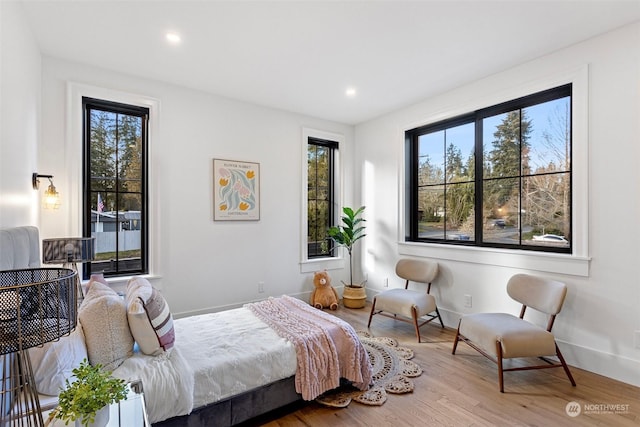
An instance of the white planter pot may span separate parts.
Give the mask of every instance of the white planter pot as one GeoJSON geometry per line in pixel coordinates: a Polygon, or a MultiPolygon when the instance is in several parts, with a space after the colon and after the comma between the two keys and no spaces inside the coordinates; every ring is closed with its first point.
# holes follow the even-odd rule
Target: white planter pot
{"type": "MultiPolygon", "coordinates": [[[[89,424],[89,427],[105,427],[109,421],[110,415],[110,409],[108,404],[101,409],[96,412],[95,418],[93,423],[89,424]]],[[[75,420],[75,427],[83,427],[81,420],[75,420]]]]}

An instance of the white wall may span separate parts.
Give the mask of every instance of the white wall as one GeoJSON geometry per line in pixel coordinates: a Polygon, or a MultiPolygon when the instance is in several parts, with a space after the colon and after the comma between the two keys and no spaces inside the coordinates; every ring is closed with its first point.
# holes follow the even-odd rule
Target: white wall
{"type": "MultiPolygon", "coordinates": [[[[174,313],[181,314],[219,309],[272,295],[290,294],[303,296],[312,289],[311,274],[300,272],[301,163],[303,146],[302,129],[307,127],[344,135],[345,143],[341,150],[343,162],[353,162],[353,127],[252,105],[174,86],[124,75],[51,58],[43,58],[43,133],[48,136],[41,146],[41,162],[48,170],[66,171],[68,182],[60,181],[59,192],[71,199],[80,178],[77,165],[66,164],[80,153],[81,148],[67,130],[67,82],[142,95],[157,100],[159,105],[159,131],[150,143],[152,178],[152,215],[157,233],[151,236],[151,244],[157,255],[152,274],[160,277],[153,282],[162,289],[174,313]],[[212,158],[240,160],[260,163],[261,185],[260,221],[222,222],[212,220],[212,158]],[[258,282],[264,282],[264,293],[258,293],[258,282]]],[[[80,225],[67,208],[74,204],[64,200],[59,217],[49,215],[41,221],[42,236],[78,234],[80,225]]],[[[346,182],[351,182],[352,166],[346,166],[346,182]]],[[[345,272],[332,273],[337,283],[345,272]]]]}
{"type": "Polygon", "coordinates": [[[33,172],[48,173],[37,169],[37,160],[40,119],[40,53],[30,30],[23,17],[22,4],[13,2],[0,2],[0,228],[27,225],[37,225],[39,209],[38,204],[44,188],[37,192],[32,189],[31,176],[33,172]]]}
{"type": "Polygon", "coordinates": [[[536,263],[526,261],[524,269],[515,264],[504,263],[498,258],[509,257],[508,251],[495,251],[488,256],[476,250],[468,250],[463,260],[441,259],[442,273],[436,283],[436,295],[448,326],[455,327],[460,316],[467,312],[501,311],[518,313],[518,306],[506,296],[505,285],[509,276],[522,271],[554,277],[567,283],[569,288],[567,301],[554,326],[554,331],[570,364],[640,386],[640,343],[634,343],[634,337],[640,334],[640,290],[637,267],[640,260],[639,194],[640,170],[638,166],[640,125],[640,23],[607,34],[466,86],[356,127],[357,188],[361,188],[362,201],[369,209],[369,226],[365,252],[362,261],[368,273],[371,294],[381,290],[383,278],[390,277],[390,286],[400,286],[393,273],[393,267],[401,253],[437,257],[443,251],[436,246],[420,248],[402,246],[401,228],[402,218],[400,187],[403,170],[403,133],[407,126],[423,124],[438,118],[450,107],[469,104],[469,100],[490,98],[496,94],[588,65],[588,140],[574,141],[574,144],[588,144],[588,163],[580,166],[588,168],[588,191],[573,196],[587,205],[589,222],[585,226],[588,232],[589,268],[585,276],[563,273],[573,271],[575,263],[561,256],[547,260],[556,264],[554,273],[530,268],[536,263]],[[464,308],[464,294],[472,295],[473,308],[464,308]]]}

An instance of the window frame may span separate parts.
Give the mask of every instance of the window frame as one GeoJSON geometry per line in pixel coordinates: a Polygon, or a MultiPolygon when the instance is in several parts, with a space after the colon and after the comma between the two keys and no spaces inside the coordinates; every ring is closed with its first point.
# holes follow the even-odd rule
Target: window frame
{"type": "Polygon", "coordinates": [[[532,76],[530,72],[506,72],[454,91],[424,103],[398,126],[396,150],[398,161],[398,191],[399,195],[397,241],[398,254],[403,256],[426,257],[463,263],[471,262],[482,265],[521,269],[580,277],[588,277],[590,273],[589,232],[589,64],[582,64],[562,70],[548,70],[543,73],[544,77],[532,76]],[[459,245],[446,245],[409,241],[405,239],[408,232],[408,211],[406,204],[408,181],[405,167],[407,158],[405,132],[414,128],[457,116],[503,102],[571,82],[573,89],[571,107],[573,115],[572,179],[572,254],[566,254],[459,245]],[[422,118],[416,120],[416,111],[422,118]]]}
{"type": "MultiPolygon", "coordinates": [[[[62,118],[67,136],[65,140],[64,161],[69,191],[69,197],[65,203],[68,213],[68,222],[65,228],[66,235],[82,235],[84,189],[83,188],[83,118],[82,97],[88,97],[102,99],[134,105],[148,107],[150,112],[149,123],[149,140],[154,142],[148,148],[148,181],[149,185],[148,200],[149,212],[157,212],[161,211],[159,191],[162,186],[163,175],[157,172],[155,156],[157,151],[154,147],[162,146],[162,138],[159,125],[161,116],[160,111],[161,103],[159,99],[143,94],[133,93],[69,80],[66,84],[66,107],[65,112],[66,120],[62,118]]],[[[154,215],[148,219],[149,226],[148,265],[149,273],[141,276],[151,281],[156,288],[161,290],[163,286],[161,281],[162,273],[160,258],[160,249],[162,245],[162,216],[154,215]]],[[[124,288],[131,276],[109,277],[108,283],[117,288],[124,288]]],[[[84,278],[84,265],[79,266],[84,278]]]]}
{"type": "MultiPolygon", "coordinates": [[[[336,215],[334,210],[336,189],[335,188],[335,161],[340,144],[336,141],[309,136],[307,140],[307,154],[310,144],[319,147],[323,147],[329,150],[328,159],[328,190],[327,188],[329,208],[328,210],[329,222],[327,229],[335,223],[336,215]]],[[[307,256],[309,260],[328,257],[336,257],[334,242],[327,236],[329,254],[311,254],[308,248],[307,256]]],[[[309,192],[307,191],[307,206],[312,199],[309,198],[309,192]]],[[[309,188],[309,177],[307,176],[307,190],[309,188]]],[[[307,249],[311,243],[307,241],[307,249]]],[[[318,202],[317,196],[314,200],[318,202]]],[[[307,209],[307,219],[309,216],[307,209]]],[[[318,187],[316,184],[316,193],[318,187]]]]}
{"type": "MultiPolygon", "coordinates": [[[[444,245],[457,245],[504,248],[526,251],[535,251],[559,253],[571,253],[571,236],[569,236],[569,247],[559,247],[547,245],[526,244],[521,241],[522,231],[521,229],[519,243],[503,243],[484,240],[483,201],[485,184],[497,178],[484,177],[484,147],[487,143],[483,138],[483,121],[487,118],[515,111],[521,111],[527,108],[563,98],[570,98],[569,122],[572,126],[571,100],[572,96],[572,84],[569,83],[476,110],[472,112],[405,131],[406,150],[408,154],[406,170],[408,183],[407,191],[408,231],[405,240],[413,242],[425,242],[444,245]],[[439,184],[420,185],[418,173],[420,137],[455,128],[467,124],[475,125],[474,146],[474,174],[475,194],[474,207],[475,215],[473,240],[456,240],[447,238],[446,234],[441,238],[420,237],[419,224],[418,194],[421,188],[444,187],[445,190],[460,183],[443,181],[439,184]]],[[[517,179],[520,184],[528,176],[540,176],[544,174],[525,174],[518,163],[518,175],[514,175],[508,179],[517,179]]],[[[570,149],[569,168],[569,192],[571,201],[572,165],[572,149],[570,149]]],[[[573,209],[569,209],[569,223],[571,228],[573,209]]],[[[522,200],[521,184],[517,196],[522,200]]],[[[569,134],[569,140],[572,147],[572,133],[569,134]]],[[[522,160],[521,151],[517,158],[522,160]]],[[[448,146],[443,146],[445,152],[448,146]]]]}
{"type": "MultiPolygon", "coordinates": [[[[150,107],[141,106],[89,97],[82,97],[83,125],[83,162],[82,177],[83,183],[82,214],[82,228],[84,237],[91,237],[91,217],[92,213],[91,198],[92,189],[90,171],[91,166],[90,149],[90,136],[91,132],[89,126],[91,110],[105,111],[109,113],[122,114],[138,117],[142,120],[141,132],[142,136],[141,153],[141,188],[140,192],[141,200],[141,242],[140,268],[124,270],[118,270],[119,265],[116,261],[116,271],[103,271],[104,277],[116,277],[138,275],[145,275],[149,273],[149,182],[148,170],[149,134],[150,107]]],[[[117,201],[121,192],[117,183],[119,178],[117,174],[115,189],[111,191],[101,191],[97,193],[112,193],[117,201]]],[[[92,262],[87,262],[83,270],[83,279],[87,280],[92,272],[92,262]]],[[[117,232],[116,234],[116,245],[119,246],[117,232]]],[[[120,253],[116,248],[116,254],[120,253]]]]}
{"type": "Polygon", "coordinates": [[[333,192],[332,213],[334,220],[338,217],[342,204],[342,196],[343,192],[341,152],[344,148],[345,140],[344,135],[308,128],[303,128],[301,142],[301,195],[301,202],[300,258],[300,273],[309,273],[324,269],[331,270],[345,268],[345,256],[342,248],[335,248],[332,256],[316,257],[309,257],[308,250],[308,140],[313,139],[337,142],[338,148],[333,151],[334,156],[333,161],[334,165],[333,172],[333,192]]]}

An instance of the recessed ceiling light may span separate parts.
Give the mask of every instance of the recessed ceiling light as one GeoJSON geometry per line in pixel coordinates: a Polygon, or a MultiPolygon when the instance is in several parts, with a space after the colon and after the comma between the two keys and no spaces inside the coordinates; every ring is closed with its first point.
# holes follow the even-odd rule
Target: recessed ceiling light
{"type": "Polygon", "coordinates": [[[346,96],[352,98],[353,96],[354,98],[357,93],[356,89],[352,87],[348,88],[347,88],[345,92],[346,96]]]}
{"type": "Polygon", "coordinates": [[[167,41],[171,44],[173,44],[175,45],[180,43],[181,42],[181,38],[179,34],[175,32],[167,32],[165,36],[167,41]]]}

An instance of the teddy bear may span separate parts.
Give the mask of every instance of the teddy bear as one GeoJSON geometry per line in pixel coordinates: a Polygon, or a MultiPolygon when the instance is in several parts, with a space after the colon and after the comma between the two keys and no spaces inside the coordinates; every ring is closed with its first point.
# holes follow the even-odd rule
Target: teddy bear
{"type": "Polygon", "coordinates": [[[310,304],[318,309],[329,308],[335,311],[338,307],[338,295],[335,289],[331,285],[331,280],[326,270],[322,271],[314,272],[314,289],[311,295],[310,304]]]}

